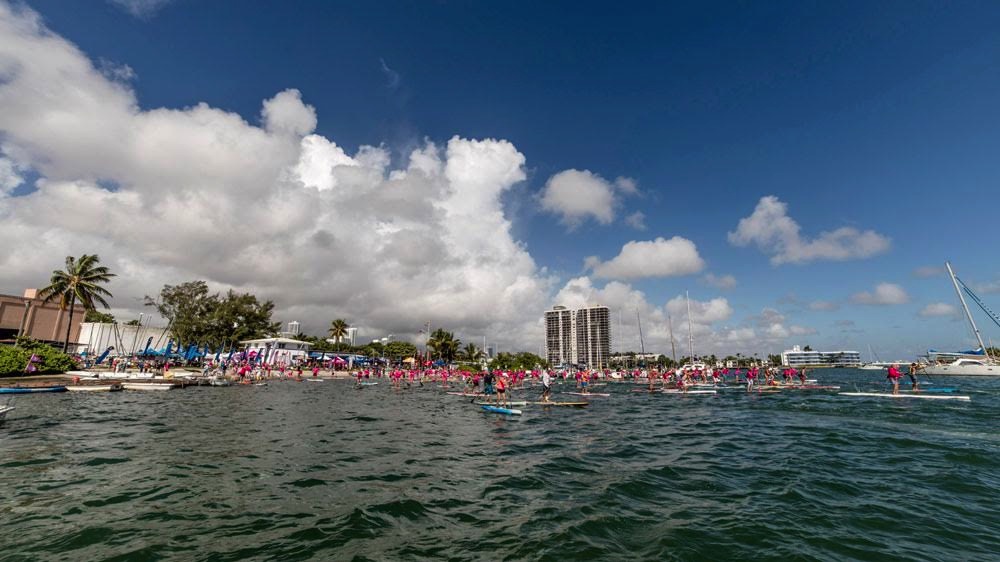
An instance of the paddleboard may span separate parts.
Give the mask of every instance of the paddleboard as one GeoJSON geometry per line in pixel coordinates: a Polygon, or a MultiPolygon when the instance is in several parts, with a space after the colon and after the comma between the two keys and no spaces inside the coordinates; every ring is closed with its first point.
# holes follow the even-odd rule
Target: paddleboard
{"type": "Polygon", "coordinates": [[[456,392],[446,392],[447,395],[458,396],[468,397],[483,396],[483,394],[481,393],[476,393],[456,392]]]}
{"type": "Polygon", "coordinates": [[[522,414],[521,410],[504,408],[495,407],[495,406],[484,405],[480,407],[486,412],[502,414],[509,415],[520,415],[522,414]]]}
{"type": "Polygon", "coordinates": [[[589,396],[604,397],[608,397],[611,395],[608,393],[593,393],[571,392],[567,392],[563,394],[566,394],[580,396],[589,396]]]}
{"type": "Polygon", "coordinates": [[[586,401],[576,402],[540,402],[528,402],[532,405],[551,406],[558,406],[581,407],[587,407],[590,403],[586,401]]]}
{"type": "Polygon", "coordinates": [[[958,391],[958,388],[944,387],[921,387],[917,390],[907,389],[900,389],[900,392],[942,392],[949,393],[958,391]]]}
{"type": "MultiPolygon", "coordinates": [[[[510,401],[506,403],[506,405],[513,406],[524,406],[528,404],[528,402],[521,400],[523,401],[510,401]]],[[[478,401],[474,404],[483,406],[494,405],[494,402],[490,402],[478,401]]]]}
{"type": "Polygon", "coordinates": [[[380,384],[377,382],[363,382],[359,384],[362,386],[374,386],[380,384]]]}
{"type": "Polygon", "coordinates": [[[669,389],[665,389],[660,391],[661,393],[668,394],[717,394],[717,390],[691,390],[669,389]]]}
{"type": "Polygon", "coordinates": [[[932,399],[943,400],[954,400],[969,401],[972,399],[968,396],[958,395],[936,395],[917,393],[898,394],[867,392],[840,392],[838,395],[860,397],[900,398],[932,399]]]}

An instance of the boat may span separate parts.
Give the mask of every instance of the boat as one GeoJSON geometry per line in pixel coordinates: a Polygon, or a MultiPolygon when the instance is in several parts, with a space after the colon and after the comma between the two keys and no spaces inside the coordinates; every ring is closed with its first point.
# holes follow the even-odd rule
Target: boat
{"type": "Polygon", "coordinates": [[[951,363],[943,364],[938,363],[927,365],[921,369],[922,373],[926,375],[939,376],[995,376],[1000,375],[1000,364],[974,359],[960,358],[951,363]]]}
{"type": "Polygon", "coordinates": [[[916,393],[895,394],[884,392],[841,392],[837,394],[844,396],[860,397],[895,398],[933,399],[942,400],[950,400],[971,401],[971,397],[963,395],[940,395],[916,393]]]}
{"type": "Polygon", "coordinates": [[[979,344],[979,349],[971,351],[949,354],[938,352],[932,350],[927,353],[928,364],[920,369],[925,375],[938,376],[1000,376],[1000,363],[990,356],[988,352],[979,329],[976,324],[965,299],[966,294],[985,312],[996,325],[1000,328],[1000,320],[965,283],[956,276],[950,262],[946,262],[946,267],[970,327],[979,344]],[[951,362],[941,362],[940,356],[950,357],[951,362]]]}
{"type": "Polygon", "coordinates": [[[4,406],[0,406],[0,421],[3,421],[8,413],[11,411],[15,409],[15,407],[10,405],[6,405],[4,406]]]}
{"type": "Polygon", "coordinates": [[[118,383],[113,384],[101,385],[67,385],[66,389],[71,392],[115,392],[123,390],[123,386],[118,383]]]}
{"type": "Polygon", "coordinates": [[[0,394],[17,394],[40,393],[67,392],[67,386],[47,386],[25,387],[0,387],[0,394]]]}
{"type": "Polygon", "coordinates": [[[480,406],[484,411],[492,413],[504,414],[509,415],[521,415],[523,411],[515,409],[504,408],[486,405],[480,406]]]}
{"type": "Polygon", "coordinates": [[[125,390],[168,390],[177,388],[177,385],[172,383],[146,382],[126,382],[122,385],[125,390]]]}

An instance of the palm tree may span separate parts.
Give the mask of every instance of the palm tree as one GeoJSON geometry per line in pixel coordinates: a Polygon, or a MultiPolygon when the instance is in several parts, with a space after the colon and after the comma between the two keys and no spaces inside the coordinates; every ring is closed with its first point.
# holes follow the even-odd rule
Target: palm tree
{"type": "Polygon", "coordinates": [[[337,341],[339,352],[339,345],[344,337],[347,335],[349,326],[345,320],[341,319],[335,319],[331,324],[329,331],[329,335],[337,341]]]}
{"type": "Polygon", "coordinates": [[[472,343],[468,343],[462,350],[461,354],[464,359],[469,362],[474,363],[478,362],[482,359],[483,353],[476,345],[472,343]]]}
{"type": "Polygon", "coordinates": [[[439,328],[433,332],[427,342],[428,348],[434,351],[438,358],[451,363],[455,358],[461,346],[461,341],[454,338],[453,334],[444,330],[439,328]]]}
{"type": "Polygon", "coordinates": [[[107,267],[99,265],[99,256],[83,254],[78,260],[71,256],[67,256],[65,270],[54,270],[48,286],[42,289],[39,295],[45,303],[58,298],[61,311],[69,308],[69,313],[63,350],[67,352],[72,325],[75,304],[79,301],[88,310],[96,309],[95,302],[108,310],[109,306],[104,297],[112,297],[112,294],[101,285],[117,275],[109,272],[107,267]]]}

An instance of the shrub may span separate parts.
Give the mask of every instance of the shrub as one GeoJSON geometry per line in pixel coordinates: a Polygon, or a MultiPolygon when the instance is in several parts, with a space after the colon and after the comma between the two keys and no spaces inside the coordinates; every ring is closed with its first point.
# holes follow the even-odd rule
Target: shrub
{"type": "Polygon", "coordinates": [[[76,368],[76,364],[72,357],[48,345],[26,338],[18,338],[18,347],[6,346],[0,346],[0,376],[22,376],[26,374],[25,370],[32,353],[42,360],[35,363],[37,370],[34,374],[49,374],[60,373],[76,368]]]}

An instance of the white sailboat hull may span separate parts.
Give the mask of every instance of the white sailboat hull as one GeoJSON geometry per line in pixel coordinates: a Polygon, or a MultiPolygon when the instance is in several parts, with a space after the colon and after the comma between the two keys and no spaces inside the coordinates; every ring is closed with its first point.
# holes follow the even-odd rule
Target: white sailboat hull
{"type": "Polygon", "coordinates": [[[928,365],[920,370],[920,374],[935,376],[1000,376],[1000,365],[994,364],[964,364],[960,365],[950,364],[942,365],[928,365]]]}

